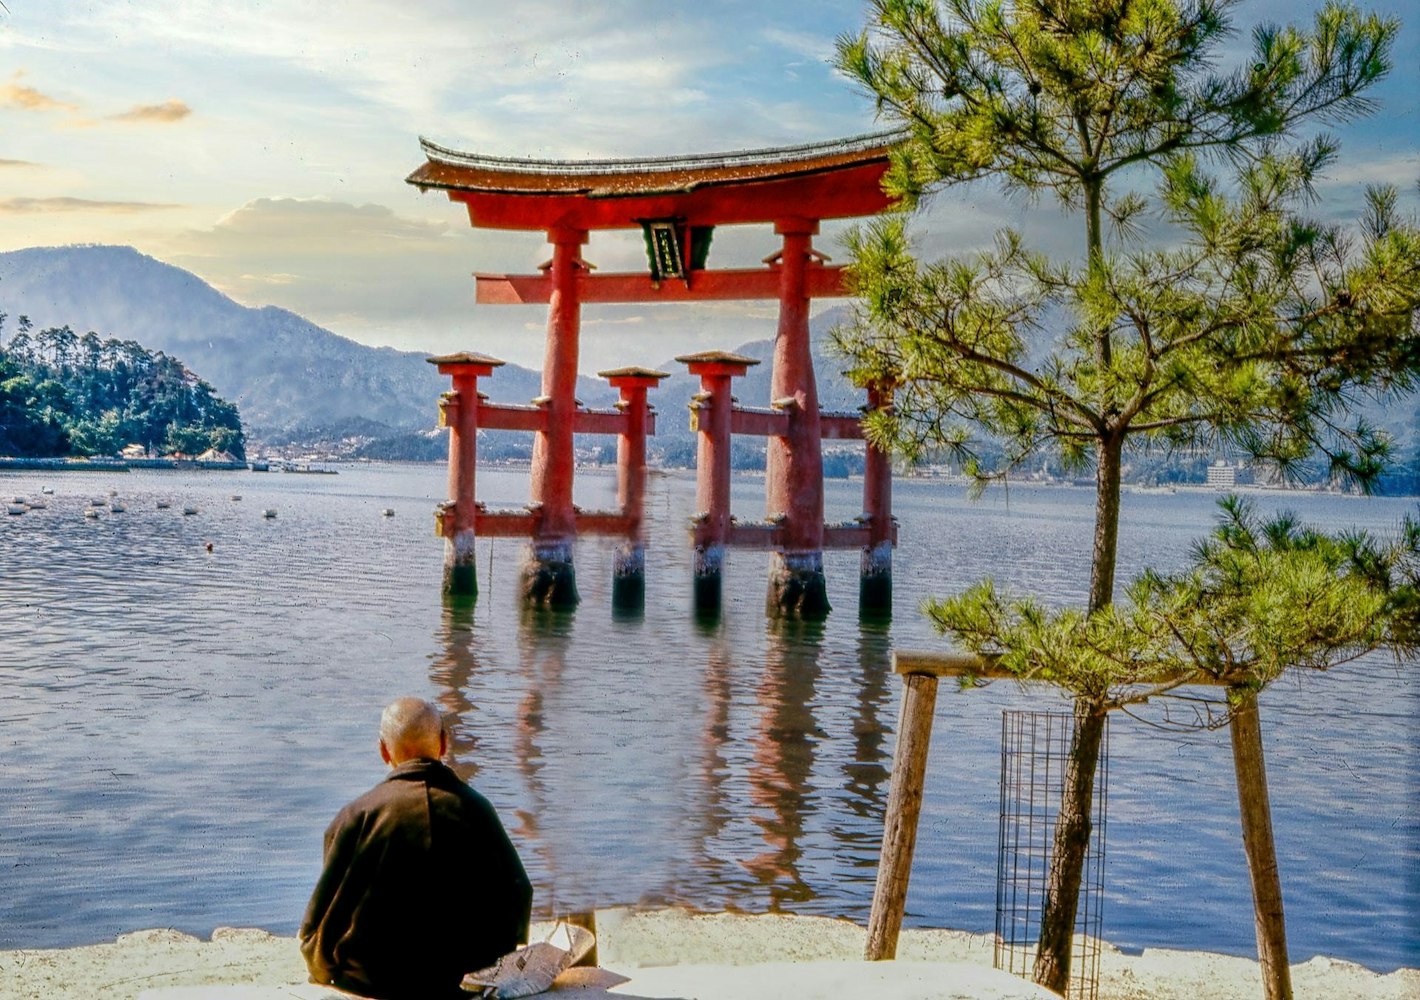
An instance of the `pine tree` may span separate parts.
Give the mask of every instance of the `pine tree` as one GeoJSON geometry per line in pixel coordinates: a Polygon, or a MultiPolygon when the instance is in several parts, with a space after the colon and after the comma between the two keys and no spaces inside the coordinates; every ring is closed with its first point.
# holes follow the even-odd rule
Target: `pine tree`
{"type": "MultiPolygon", "coordinates": [[[[1349,414],[1358,393],[1411,392],[1420,380],[1420,229],[1400,218],[1393,190],[1369,190],[1366,215],[1351,232],[1303,216],[1316,177],[1336,157],[1336,143],[1325,135],[1300,136],[1301,128],[1370,111],[1364,92],[1387,72],[1397,22],[1328,3],[1310,30],[1264,27],[1254,32],[1252,59],[1229,74],[1211,68],[1229,29],[1230,0],[873,0],[869,29],[839,42],[839,66],[875,98],[881,116],[904,130],[885,183],[909,208],[942,186],[995,178],[1009,191],[1054,194],[1082,228],[1077,257],[1054,262],[1005,231],[989,252],[927,264],[917,261],[903,214],[881,219],[850,236],[859,306],[836,337],[859,383],[895,386],[895,407],[870,421],[870,436],[911,456],[946,446],[983,482],[1047,447],[1073,468],[1094,466],[1097,496],[1087,606],[1072,621],[1076,636],[1098,629],[1114,598],[1121,467],[1130,448],[1232,446],[1291,475],[1319,473],[1365,489],[1389,457],[1386,438],[1349,414]],[[982,431],[1006,448],[1002,465],[988,469],[973,442],[982,431]],[[1179,234],[1166,249],[1151,248],[1149,226],[1179,234]],[[1065,330],[1051,328],[1057,314],[1070,317],[1065,330]]],[[[1065,990],[1100,738],[1119,690],[1149,680],[1136,660],[1091,654],[1057,661],[1049,676],[1075,695],[1075,733],[1048,878],[1034,978],[1055,991],[1065,990]]],[[[984,586],[931,609],[938,626],[980,651],[997,655],[1010,647],[991,617],[994,595],[984,586]]],[[[1065,648],[1070,629],[1042,614],[1034,641],[1065,648]]]]}

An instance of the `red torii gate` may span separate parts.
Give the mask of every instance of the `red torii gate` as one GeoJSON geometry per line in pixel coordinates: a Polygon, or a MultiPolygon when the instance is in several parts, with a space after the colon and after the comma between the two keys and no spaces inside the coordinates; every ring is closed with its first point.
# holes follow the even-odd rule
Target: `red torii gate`
{"type": "MultiPolygon", "coordinates": [[[[538,275],[476,275],[479,304],[549,304],[541,394],[532,407],[493,407],[479,400],[475,380],[502,362],[476,354],[429,359],[454,378],[454,392],[445,396],[445,418],[451,414],[450,501],[441,508],[440,532],[446,539],[446,587],[474,593],[473,537],[495,527],[532,538],[532,553],[523,574],[528,598],[559,606],[577,602],[571,545],[579,530],[639,531],[641,469],[624,465],[637,458],[628,425],[639,411],[642,462],[645,432],[654,432],[644,408],[645,391],[665,374],[636,368],[642,410],[624,400],[622,413],[593,415],[575,401],[581,304],[762,299],[780,300],[768,410],[735,407],[727,386],[753,360],[718,354],[681,357],[703,381],[694,405],[701,442],[697,472],[701,510],[696,519],[696,595],[701,607],[718,607],[724,546],[745,545],[771,550],[770,608],[814,617],[829,611],[822,561],[823,547],[863,547],[861,604],[866,611],[890,609],[892,523],[888,458],[869,446],[863,516],[850,525],[824,525],[821,437],[863,438],[859,416],[820,414],[808,332],[810,298],[846,296],[843,268],[829,265],[811,243],[822,219],[874,215],[891,205],[880,185],[895,135],[877,134],[830,142],[765,150],[637,160],[556,161],[502,158],[459,152],[420,140],[428,161],[406,179],[421,190],[438,189],[466,205],[473,227],[544,231],[554,253],[538,275]],[[474,501],[474,434],[478,426],[516,427],[535,431],[529,513],[495,520],[474,501]],[[624,488],[620,515],[585,515],[572,506],[574,432],[621,433],[626,459],[618,454],[624,488]],[[727,475],[730,433],[768,436],[766,521],[757,525],[736,523],[720,480],[727,475]],[[783,244],[760,268],[708,270],[704,263],[714,225],[772,223],[783,244]],[[647,239],[650,273],[595,274],[580,252],[592,230],[640,228],[647,239]],[[503,415],[493,424],[478,413],[503,415]]],[[[870,386],[869,406],[890,406],[890,389],[870,386]]],[[[634,538],[629,562],[640,566],[634,538]]]]}

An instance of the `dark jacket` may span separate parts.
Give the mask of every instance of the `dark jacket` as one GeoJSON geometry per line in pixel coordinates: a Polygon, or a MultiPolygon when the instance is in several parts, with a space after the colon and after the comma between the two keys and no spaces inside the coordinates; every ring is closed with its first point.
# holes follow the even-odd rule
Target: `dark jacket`
{"type": "Polygon", "coordinates": [[[372,997],[390,999],[459,996],[458,984],[466,973],[487,966],[526,940],[532,893],[527,875],[492,806],[442,763],[419,758],[394,768],[383,782],[342,809],[325,833],[324,867],[302,921],[299,942],[313,981],[372,997]]]}

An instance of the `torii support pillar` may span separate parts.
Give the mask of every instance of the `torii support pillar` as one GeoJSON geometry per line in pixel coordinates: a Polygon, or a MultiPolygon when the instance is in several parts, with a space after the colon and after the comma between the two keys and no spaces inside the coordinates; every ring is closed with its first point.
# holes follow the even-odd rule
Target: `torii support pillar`
{"type": "Polygon", "coordinates": [[[475,563],[475,534],[477,514],[475,495],[477,440],[478,397],[477,378],[491,375],[494,368],[503,364],[501,360],[469,352],[426,359],[441,373],[452,377],[453,389],[440,398],[441,423],[449,428],[448,490],[450,498],[436,511],[436,532],[445,539],[444,592],[452,596],[476,596],[478,592],[475,563]]]}
{"type": "Polygon", "coordinates": [[[670,373],[633,367],[599,372],[599,376],[608,379],[612,387],[620,390],[620,399],[616,405],[625,419],[618,441],[617,463],[618,477],[618,504],[626,525],[626,537],[615,553],[612,586],[612,602],[614,611],[637,613],[644,609],[645,587],[644,504],[646,472],[646,442],[649,426],[650,407],[647,400],[648,389],[656,388],[670,373]]]}
{"type": "MultiPolygon", "coordinates": [[[[868,540],[861,551],[859,601],[860,617],[881,618],[890,617],[892,612],[892,556],[894,540],[894,524],[891,509],[892,487],[891,454],[866,442],[863,493],[863,510],[868,532],[868,540]]],[[[892,404],[892,391],[877,384],[868,386],[868,413],[889,409],[892,404]]]]}
{"type": "Polygon", "coordinates": [[[531,475],[531,501],[538,514],[538,523],[523,571],[524,596],[532,603],[553,607],[574,607],[578,602],[572,551],[576,534],[576,513],[573,505],[575,392],[578,369],[580,318],[578,271],[587,267],[580,257],[580,247],[587,242],[587,231],[574,229],[552,229],[547,238],[553,245],[553,256],[548,269],[551,286],[540,403],[545,409],[544,427],[535,434],[531,475]]]}
{"type": "Polygon", "coordinates": [[[812,248],[812,236],[819,230],[816,219],[780,219],[774,228],[784,239],[779,256],[780,310],[771,381],[771,405],[788,414],[787,433],[767,439],[767,514],[771,520],[783,519],[782,547],[772,553],[767,606],[770,612],[813,619],[825,617],[830,610],[823,567],[823,486],[820,415],[810,345],[808,279],[809,266],[822,267],[822,257],[812,248]]]}
{"type": "Polygon", "coordinates": [[[677,361],[687,364],[691,374],[701,377],[701,390],[691,401],[692,428],[698,432],[697,463],[697,510],[693,524],[694,566],[693,590],[695,610],[700,613],[718,613],[722,602],[722,579],[724,556],[730,533],[731,438],[733,403],[730,379],[745,375],[749,366],[760,363],[755,359],[726,352],[706,352],[677,357],[677,361]]]}

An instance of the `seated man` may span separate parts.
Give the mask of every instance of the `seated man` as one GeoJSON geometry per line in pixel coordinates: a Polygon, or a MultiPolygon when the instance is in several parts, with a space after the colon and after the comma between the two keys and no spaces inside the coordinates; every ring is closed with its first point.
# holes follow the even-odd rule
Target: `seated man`
{"type": "Polygon", "coordinates": [[[384,781],[340,810],[324,835],[324,866],[302,921],[299,937],[312,982],[383,1000],[466,996],[458,988],[464,974],[489,965],[527,939],[532,890],[521,861],[491,805],[441,762],[448,740],[436,707],[417,698],[401,698],[385,708],[380,725],[379,753],[392,770],[384,781]]]}

